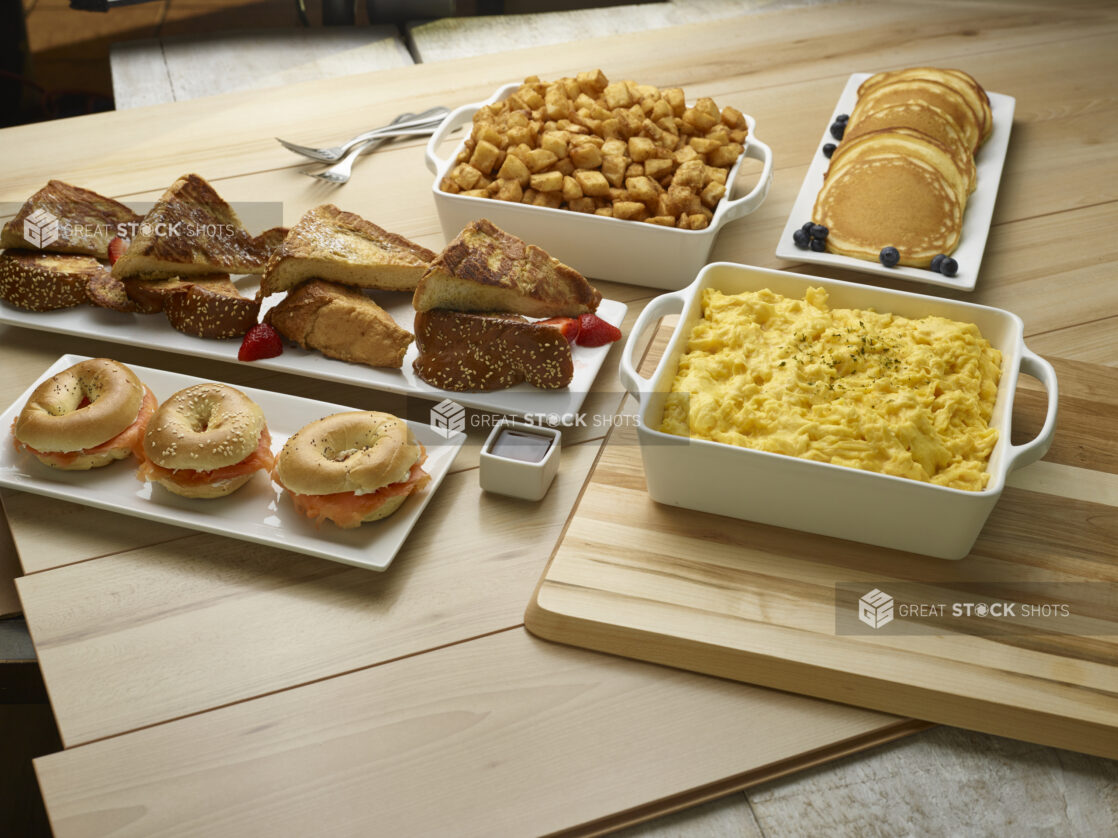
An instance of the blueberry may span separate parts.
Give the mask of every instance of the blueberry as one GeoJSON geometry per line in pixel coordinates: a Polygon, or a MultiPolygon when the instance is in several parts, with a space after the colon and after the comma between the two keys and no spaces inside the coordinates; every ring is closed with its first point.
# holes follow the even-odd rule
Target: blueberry
{"type": "Polygon", "coordinates": [[[884,248],[880,251],[879,258],[882,264],[887,267],[894,267],[899,263],[900,255],[898,250],[895,247],[889,246],[884,248]]]}
{"type": "Polygon", "coordinates": [[[941,266],[944,260],[947,258],[946,255],[941,253],[936,255],[932,260],[930,264],[930,270],[937,272],[941,271],[941,266]]]}
{"type": "Polygon", "coordinates": [[[829,233],[829,229],[825,226],[818,224],[814,224],[810,232],[811,236],[816,239],[825,240],[829,233]]]}
{"type": "Polygon", "coordinates": [[[812,238],[809,245],[810,249],[815,252],[825,252],[825,241],[822,239],[812,238]]]}
{"type": "Polygon", "coordinates": [[[810,236],[814,226],[814,222],[809,220],[810,221],[805,222],[801,227],[804,233],[810,236]]]}
{"type": "Polygon", "coordinates": [[[835,121],[830,127],[830,132],[833,137],[838,140],[842,140],[845,132],[846,124],[843,122],[839,122],[835,121]]]}
{"type": "Polygon", "coordinates": [[[794,231],[792,236],[794,244],[799,248],[804,249],[808,247],[811,240],[809,234],[802,229],[798,229],[794,231]]]}
{"type": "Polygon", "coordinates": [[[836,149],[836,145],[833,143],[825,143],[822,148],[822,152],[826,158],[831,158],[833,154],[836,149]]]}
{"type": "Polygon", "coordinates": [[[835,117],[835,123],[842,124],[846,124],[849,119],[849,114],[840,114],[835,117]]]}
{"type": "Polygon", "coordinates": [[[939,269],[940,273],[949,277],[955,276],[958,270],[958,264],[956,260],[950,257],[945,257],[941,263],[939,269]]]}

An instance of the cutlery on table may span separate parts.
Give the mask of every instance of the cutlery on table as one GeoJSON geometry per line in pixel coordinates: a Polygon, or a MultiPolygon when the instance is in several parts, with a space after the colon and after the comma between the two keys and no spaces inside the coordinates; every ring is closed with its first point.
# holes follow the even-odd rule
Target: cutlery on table
{"type": "Polygon", "coordinates": [[[337,146],[324,148],[308,147],[289,142],[280,138],[275,138],[288,150],[320,162],[329,163],[337,163],[355,146],[365,143],[382,135],[393,136],[391,132],[401,129],[429,129],[424,133],[431,133],[449,113],[449,109],[441,106],[429,109],[419,114],[403,114],[388,125],[362,133],[337,146]]]}
{"type": "Polygon", "coordinates": [[[405,129],[400,131],[387,132],[353,146],[343,158],[331,166],[321,171],[302,170],[304,174],[335,184],[344,184],[350,179],[353,165],[358,157],[373,150],[394,137],[415,136],[427,136],[431,134],[431,129],[405,129]]]}

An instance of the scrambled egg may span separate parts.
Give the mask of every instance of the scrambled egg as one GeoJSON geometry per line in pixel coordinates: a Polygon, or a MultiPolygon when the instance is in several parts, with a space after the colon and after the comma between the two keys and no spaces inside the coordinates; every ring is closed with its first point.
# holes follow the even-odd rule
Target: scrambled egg
{"type": "Polygon", "coordinates": [[[984,470],[997,439],[997,430],[989,427],[1000,375],[1001,354],[984,339],[976,326],[931,315],[917,320],[866,310],[830,309],[825,289],[811,288],[802,300],[785,298],[768,290],[729,295],[707,288],[702,297],[703,316],[692,331],[665,406],[662,431],[975,491],[985,488],[989,475],[984,470]]]}

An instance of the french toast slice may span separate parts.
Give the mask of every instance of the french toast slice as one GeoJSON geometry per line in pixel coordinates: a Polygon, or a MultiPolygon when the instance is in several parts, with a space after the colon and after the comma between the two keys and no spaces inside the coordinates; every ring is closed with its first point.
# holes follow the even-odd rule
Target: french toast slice
{"type": "Polygon", "coordinates": [[[255,299],[242,296],[227,273],[185,277],[175,277],[158,280],[147,280],[130,277],[122,281],[125,291],[135,310],[144,314],[164,313],[171,326],[180,332],[201,338],[224,339],[242,335],[256,324],[261,304],[255,299]]]}
{"type": "Polygon", "coordinates": [[[308,279],[319,278],[351,286],[377,289],[413,291],[436,254],[353,213],[345,212],[330,203],[309,210],[290,231],[268,261],[261,284],[263,296],[287,290],[308,279]]]}
{"type": "Polygon", "coordinates": [[[58,253],[72,253],[107,259],[109,242],[122,230],[129,231],[142,218],[124,204],[90,190],[52,179],[44,187],[28,198],[16,215],[5,224],[0,234],[0,246],[7,248],[36,249],[58,253]],[[38,217],[58,226],[51,228],[50,241],[45,243],[39,233],[43,228],[38,222],[38,217]],[[50,216],[31,217],[44,212],[50,216]],[[30,241],[26,234],[35,231],[30,241]]]}
{"type": "Polygon", "coordinates": [[[163,303],[163,310],[171,326],[179,331],[192,336],[210,339],[226,339],[242,336],[257,323],[260,306],[259,300],[242,296],[230,280],[226,282],[210,284],[190,283],[166,297],[163,303]]]}
{"type": "Polygon", "coordinates": [[[595,311],[602,296],[579,272],[550,256],[543,250],[499,229],[488,220],[482,219],[470,224],[438,255],[420,280],[413,296],[413,307],[420,312],[441,309],[460,311],[517,313],[533,317],[573,316],[595,311]]]}
{"type": "Polygon", "coordinates": [[[113,274],[120,278],[140,276],[151,279],[219,273],[242,274],[261,274],[270,254],[269,243],[274,244],[274,238],[267,233],[258,238],[250,235],[231,206],[202,178],[194,173],[179,178],[160,198],[139,224],[138,232],[113,267],[113,274]]]}
{"type": "Polygon", "coordinates": [[[137,307],[135,303],[128,295],[122,280],[112,276],[111,272],[107,267],[89,279],[86,286],[86,292],[90,303],[97,307],[123,312],[137,312],[137,307]]]}
{"type": "Polygon", "coordinates": [[[108,268],[92,256],[76,254],[59,254],[19,249],[9,249],[0,254],[0,298],[21,309],[39,312],[78,306],[90,302],[87,287],[92,278],[109,275],[108,268]]]}
{"type": "Polygon", "coordinates": [[[306,349],[316,350],[329,357],[370,366],[401,368],[408,346],[415,340],[412,334],[397,324],[386,311],[359,290],[323,280],[313,279],[296,287],[278,304],[266,312],[264,319],[282,335],[306,349]]]}
{"type": "Polygon", "coordinates": [[[437,309],[417,313],[415,319],[416,341],[419,352],[413,363],[413,369],[422,380],[437,388],[459,392],[500,390],[525,382],[542,389],[558,389],[568,386],[573,376],[573,359],[570,345],[560,326],[553,323],[531,321],[519,315],[503,313],[460,312],[437,309]]]}
{"type": "Polygon", "coordinates": [[[134,303],[138,312],[144,314],[160,313],[164,311],[166,301],[175,293],[184,291],[192,284],[227,295],[238,294],[228,274],[194,275],[187,278],[174,277],[157,280],[148,280],[131,277],[122,280],[128,296],[134,303]]]}

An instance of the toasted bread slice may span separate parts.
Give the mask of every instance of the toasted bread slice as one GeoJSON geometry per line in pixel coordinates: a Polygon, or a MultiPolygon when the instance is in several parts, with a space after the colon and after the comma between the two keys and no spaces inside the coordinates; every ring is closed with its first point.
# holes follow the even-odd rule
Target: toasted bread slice
{"type": "Polygon", "coordinates": [[[140,217],[125,205],[97,193],[56,180],[50,180],[47,185],[27,199],[14,218],[8,221],[0,232],[0,245],[6,248],[33,248],[51,252],[81,254],[107,260],[109,241],[123,230],[127,234],[140,217]],[[50,241],[44,244],[40,235],[32,235],[30,240],[24,236],[29,232],[44,230],[32,216],[41,212],[49,213],[57,223],[57,227],[50,227],[50,241]],[[25,225],[30,218],[32,223],[25,225]]]}
{"type": "Polygon", "coordinates": [[[113,266],[113,274],[118,277],[162,278],[216,273],[261,274],[270,252],[268,235],[255,238],[249,234],[234,211],[203,178],[194,173],[182,176],[168,189],[144,218],[125,252],[113,266]]]}
{"type": "Polygon", "coordinates": [[[124,312],[133,312],[137,311],[136,303],[128,296],[124,283],[119,279],[113,276],[107,267],[100,272],[90,277],[86,287],[86,291],[89,302],[94,306],[124,312]]]}
{"type": "Polygon", "coordinates": [[[261,285],[261,295],[268,295],[286,290],[309,278],[320,278],[356,287],[413,291],[436,254],[396,234],[388,232],[355,214],[339,210],[336,206],[325,204],[308,211],[292,229],[268,262],[261,285]]]}
{"type": "Polygon", "coordinates": [[[460,311],[510,312],[536,317],[573,316],[596,310],[602,295],[578,272],[555,259],[539,248],[501,230],[487,220],[481,219],[470,224],[438,255],[416,288],[412,303],[417,311],[444,309],[460,311]]]}
{"type": "Polygon", "coordinates": [[[32,311],[47,311],[78,306],[89,301],[87,286],[92,278],[108,274],[108,268],[92,256],[73,254],[58,254],[16,249],[9,249],[0,254],[0,298],[21,309],[32,311]]]}
{"type": "Polygon", "coordinates": [[[279,248],[290,231],[287,227],[278,226],[266,230],[254,238],[255,244],[270,257],[279,248]]]}
{"type": "Polygon", "coordinates": [[[358,290],[322,280],[310,280],[294,289],[278,304],[265,314],[265,321],[286,337],[306,349],[314,349],[329,357],[376,367],[401,367],[407,349],[414,339],[411,333],[401,327],[377,304],[358,290]]]}
{"type": "Polygon", "coordinates": [[[213,284],[189,283],[183,288],[172,292],[163,300],[163,310],[171,326],[180,332],[197,337],[212,339],[224,339],[242,336],[257,323],[260,306],[258,299],[242,297],[231,281],[213,284]]]}
{"type": "Polygon", "coordinates": [[[174,293],[185,290],[189,285],[198,285],[228,295],[236,294],[236,288],[227,274],[214,274],[192,277],[186,279],[175,277],[159,280],[148,280],[136,278],[128,278],[123,281],[127,295],[134,302],[139,313],[150,314],[163,312],[166,300],[174,293]]]}
{"type": "Polygon", "coordinates": [[[443,310],[417,312],[415,324],[418,355],[413,363],[414,370],[421,379],[435,387],[458,392],[503,390],[523,382],[545,389],[556,389],[568,386],[573,376],[573,360],[570,345],[559,326],[553,323],[534,322],[515,314],[489,313],[467,313],[443,310]]]}
{"type": "Polygon", "coordinates": [[[243,297],[226,273],[184,278],[175,277],[159,280],[123,279],[124,288],[136,311],[146,314],[163,312],[172,326],[179,331],[198,337],[220,339],[242,335],[256,324],[260,306],[258,300],[243,297]]]}

